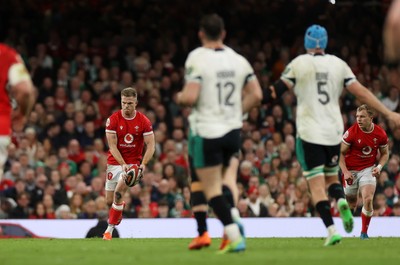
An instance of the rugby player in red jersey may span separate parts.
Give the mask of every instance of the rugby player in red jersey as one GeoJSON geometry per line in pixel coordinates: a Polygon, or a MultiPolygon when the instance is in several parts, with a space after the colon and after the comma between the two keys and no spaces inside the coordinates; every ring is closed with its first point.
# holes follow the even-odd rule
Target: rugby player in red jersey
{"type": "Polygon", "coordinates": [[[364,104],[357,108],[356,118],[356,122],[344,133],[341,145],[341,154],[339,164],[342,172],[345,195],[350,207],[354,209],[357,207],[357,200],[359,189],[362,197],[363,206],[361,215],[362,225],[360,239],[368,239],[367,233],[370,221],[373,214],[373,199],[376,187],[376,177],[379,177],[382,168],[387,162],[389,157],[388,142],[388,138],[385,131],[373,122],[374,111],[368,105],[364,104]],[[377,165],[378,149],[380,154],[377,165]]]}
{"type": "Polygon", "coordinates": [[[103,240],[111,240],[114,227],[120,223],[122,219],[122,213],[124,206],[123,195],[130,188],[125,182],[126,173],[132,165],[137,164],[143,174],[147,164],[154,154],[155,148],[155,141],[151,121],[142,113],[137,111],[136,107],[138,103],[136,89],[129,87],[121,90],[121,110],[114,113],[107,119],[106,126],[106,137],[108,142],[109,148],[107,163],[107,177],[105,186],[107,203],[111,206],[109,213],[108,227],[103,236],[103,240]],[[145,144],[146,146],[144,154],[142,156],[145,144]]]}
{"type": "Polygon", "coordinates": [[[0,125],[0,181],[2,176],[4,164],[7,158],[7,148],[11,140],[11,131],[22,131],[29,115],[35,100],[32,82],[29,74],[20,55],[15,50],[8,46],[0,43],[0,125]],[[14,99],[15,105],[11,103],[14,99]]]}

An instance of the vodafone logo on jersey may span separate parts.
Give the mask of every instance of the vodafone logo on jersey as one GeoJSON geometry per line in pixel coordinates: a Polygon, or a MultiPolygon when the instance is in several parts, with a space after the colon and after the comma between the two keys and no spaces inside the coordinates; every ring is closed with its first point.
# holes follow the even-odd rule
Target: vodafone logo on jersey
{"type": "Polygon", "coordinates": [[[370,146],[366,146],[362,149],[362,153],[367,156],[372,152],[372,148],[370,146]]]}
{"type": "Polygon", "coordinates": [[[125,135],[124,140],[125,143],[130,144],[132,143],[134,139],[133,135],[128,133],[128,134],[125,135]]]}

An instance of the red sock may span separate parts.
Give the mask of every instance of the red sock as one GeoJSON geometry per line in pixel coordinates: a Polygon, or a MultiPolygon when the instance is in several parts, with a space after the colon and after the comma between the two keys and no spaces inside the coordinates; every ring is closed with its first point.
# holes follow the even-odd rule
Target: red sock
{"type": "Polygon", "coordinates": [[[123,201],[121,204],[117,204],[113,203],[113,204],[109,211],[109,218],[108,223],[113,225],[117,225],[121,222],[122,218],[122,214],[125,203],[123,201]]]}
{"type": "Polygon", "coordinates": [[[363,233],[367,233],[371,218],[371,216],[367,216],[363,213],[361,213],[362,225],[362,227],[361,232],[363,233]]]}

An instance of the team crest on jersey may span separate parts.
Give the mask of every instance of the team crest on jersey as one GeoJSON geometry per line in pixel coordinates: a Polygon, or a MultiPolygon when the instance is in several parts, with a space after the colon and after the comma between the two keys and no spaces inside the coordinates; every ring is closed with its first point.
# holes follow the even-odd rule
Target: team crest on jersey
{"type": "Polygon", "coordinates": [[[361,141],[361,139],[358,139],[358,143],[362,142],[361,141]]]}
{"type": "Polygon", "coordinates": [[[377,140],[377,138],[373,138],[374,144],[376,144],[377,140]]]}
{"type": "Polygon", "coordinates": [[[108,180],[111,180],[113,177],[113,173],[112,172],[108,172],[107,177],[108,180]]]}
{"type": "Polygon", "coordinates": [[[372,151],[372,148],[370,146],[366,146],[362,149],[362,153],[365,155],[369,155],[372,151]]]}
{"type": "Polygon", "coordinates": [[[120,130],[124,129],[123,128],[123,126],[120,126],[120,130]]]}
{"type": "Polygon", "coordinates": [[[106,121],[106,126],[107,128],[110,124],[110,120],[109,117],[106,121]]]}
{"type": "Polygon", "coordinates": [[[140,126],[135,126],[136,131],[138,131],[139,127],[140,126]]]}
{"type": "Polygon", "coordinates": [[[189,75],[193,72],[193,67],[191,66],[186,69],[186,73],[184,74],[189,75]]]}
{"type": "Polygon", "coordinates": [[[133,142],[134,138],[133,135],[128,133],[128,134],[125,135],[124,139],[125,143],[129,144],[133,142]]]}

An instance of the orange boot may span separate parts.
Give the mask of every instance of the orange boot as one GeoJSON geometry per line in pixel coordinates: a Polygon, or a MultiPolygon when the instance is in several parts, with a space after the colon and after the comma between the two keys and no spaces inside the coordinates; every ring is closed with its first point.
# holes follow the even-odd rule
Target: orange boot
{"type": "Polygon", "coordinates": [[[195,250],[200,249],[204,247],[207,247],[211,245],[211,239],[209,236],[208,232],[207,231],[202,234],[202,235],[195,238],[192,241],[189,245],[189,249],[191,250],[195,250]]]}
{"type": "Polygon", "coordinates": [[[226,246],[227,245],[229,244],[229,240],[224,232],[222,239],[221,238],[221,243],[219,249],[220,250],[224,249],[226,246]]]}

